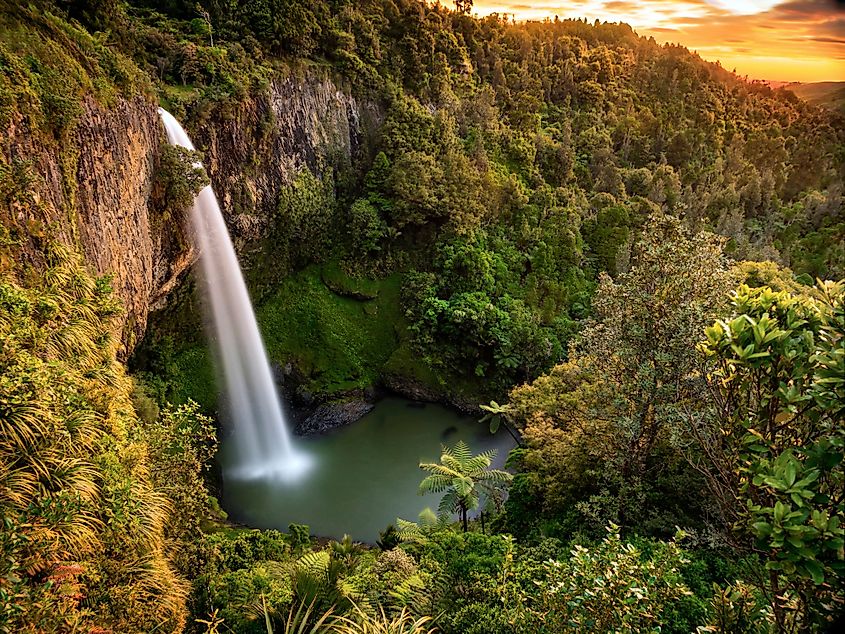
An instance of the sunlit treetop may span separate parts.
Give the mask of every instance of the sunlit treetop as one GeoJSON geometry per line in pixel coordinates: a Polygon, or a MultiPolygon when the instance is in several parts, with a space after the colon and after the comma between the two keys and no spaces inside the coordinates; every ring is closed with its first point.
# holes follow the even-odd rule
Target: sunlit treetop
{"type": "Polygon", "coordinates": [[[512,0],[475,0],[472,12],[480,16],[496,13],[512,15],[516,20],[580,18],[627,22],[640,34],[653,37],[660,42],[679,43],[698,52],[706,59],[721,62],[724,66],[750,78],[777,81],[845,81],[845,4],[832,0],[537,0],[529,3],[512,0]]]}

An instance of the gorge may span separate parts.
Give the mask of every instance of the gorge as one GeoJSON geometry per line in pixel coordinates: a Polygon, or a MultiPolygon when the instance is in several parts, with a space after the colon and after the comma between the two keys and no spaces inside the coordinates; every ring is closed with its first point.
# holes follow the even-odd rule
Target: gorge
{"type": "Polygon", "coordinates": [[[641,37],[628,25],[569,18],[524,23],[418,0],[0,0],[0,632],[241,633],[574,634],[586,631],[782,633],[831,629],[843,597],[845,337],[845,123],[840,112],[808,104],[787,89],[750,81],[684,48],[641,37]]]}

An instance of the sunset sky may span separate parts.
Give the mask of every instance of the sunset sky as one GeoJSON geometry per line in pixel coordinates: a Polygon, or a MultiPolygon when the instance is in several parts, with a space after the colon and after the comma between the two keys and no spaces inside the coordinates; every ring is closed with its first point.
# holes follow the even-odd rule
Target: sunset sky
{"type": "Polygon", "coordinates": [[[653,36],[657,40],[681,43],[710,61],[720,60],[724,67],[755,79],[779,81],[818,81],[845,80],[845,2],[836,0],[536,0],[475,0],[473,12],[481,16],[495,12],[513,14],[517,19],[581,18],[628,22],[640,35],[653,36]]]}

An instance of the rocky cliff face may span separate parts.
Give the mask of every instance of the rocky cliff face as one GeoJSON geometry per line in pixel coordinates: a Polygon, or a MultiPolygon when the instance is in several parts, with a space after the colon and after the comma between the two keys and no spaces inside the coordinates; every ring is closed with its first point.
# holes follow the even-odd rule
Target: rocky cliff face
{"type": "Polygon", "coordinates": [[[22,259],[38,266],[43,239],[57,239],[75,246],[98,274],[112,276],[112,286],[127,310],[122,339],[128,349],[139,339],[145,328],[149,307],[190,262],[190,256],[180,246],[183,228],[178,220],[168,227],[156,220],[150,198],[162,134],[154,104],[141,97],[130,100],[119,100],[112,108],[106,108],[91,100],[85,102],[78,123],[64,139],[58,141],[30,128],[23,116],[11,125],[2,150],[8,164],[24,165],[30,176],[26,185],[29,203],[0,207],[4,225],[15,228],[22,241],[22,259]]]}
{"type": "MultiPolygon", "coordinates": [[[[11,125],[0,148],[8,164],[27,164],[34,178],[28,186],[33,204],[0,205],[0,221],[22,235],[22,259],[37,263],[43,237],[57,238],[77,247],[97,273],[113,275],[113,286],[127,310],[122,339],[128,352],[141,339],[150,310],[161,305],[195,260],[184,212],[171,210],[165,217],[152,196],[160,145],[165,141],[154,103],[142,98],[120,101],[110,109],[88,101],[78,124],[65,143],[46,140],[29,129],[23,117],[11,125]]],[[[243,245],[262,236],[271,224],[280,192],[303,168],[319,172],[329,156],[352,162],[365,150],[367,137],[381,121],[380,109],[370,104],[363,105],[324,76],[313,73],[276,80],[265,93],[246,100],[225,115],[214,113],[201,123],[186,125],[198,148],[205,152],[205,163],[237,244],[243,245]]]]}
{"type": "Polygon", "coordinates": [[[383,116],[380,108],[372,103],[359,101],[328,78],[313,70],[303,76],[291,76],[273,81],[266,92],[245,101],[226,117],[214,117],[192,130],[195,145],[205,153],[205,164],[236,242],[243,243],[260,238],[271,224],[282,188],[290,185],[301,170],[308,169],[318,175],[329,162],[353,163],[368,151],[373,132],[380,126],[383,116]]]}

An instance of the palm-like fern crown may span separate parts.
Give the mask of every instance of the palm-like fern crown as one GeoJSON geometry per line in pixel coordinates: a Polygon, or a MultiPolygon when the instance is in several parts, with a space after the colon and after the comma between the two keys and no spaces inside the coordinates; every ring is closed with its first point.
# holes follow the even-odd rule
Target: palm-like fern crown
{"type": "Polygon", "coordinates": [[[470,448],[464,441],[460,441],[453,447],[443,446],[439,463],[420,463],[420,468],[430,473],[421,483],[419,489],[420,493],[446,493],[441,501],[439,509],[441,513],[452,513],[461,505],[471,509],[477,507],[480,495],[479,486],[490,486],[509,481],[512,476],[507,472],[489,468],[497,453],[495,449],[472,455],[470,448]]]}

